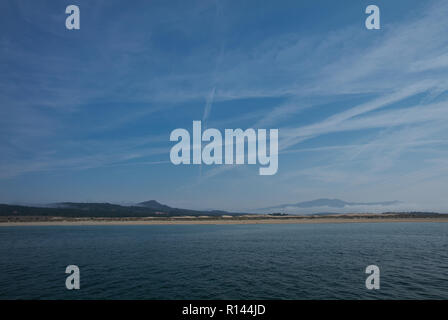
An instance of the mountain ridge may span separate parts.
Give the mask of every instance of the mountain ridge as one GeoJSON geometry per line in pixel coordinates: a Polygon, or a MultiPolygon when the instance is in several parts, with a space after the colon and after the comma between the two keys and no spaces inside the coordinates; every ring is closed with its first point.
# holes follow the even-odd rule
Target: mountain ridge
{"type": "Polygon", "coordinates": [[[131,205],[122,205],[109,203],[105,202],[101,203],[91,202],[62,202],[49,204],[46,206],[34,206],[18,205],[0,204],[0,216],[17,216],[21,215],[28,216],[56,216],[79,217],[159,217],[164,216],[168,217],[173,216],[218,216],[225,215],[236,216],[248,214],[249,213],[239,213],[216,210],[207,211],[178,208],[174,208],[160,203],[155,200],[150,200],[131,205]]]}

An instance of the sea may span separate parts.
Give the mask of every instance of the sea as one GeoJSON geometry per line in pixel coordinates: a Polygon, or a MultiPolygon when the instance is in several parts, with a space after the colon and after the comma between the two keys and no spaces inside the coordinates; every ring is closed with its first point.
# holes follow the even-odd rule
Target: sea
{"type": "Polygon", "coordinates": [[[288,299],[448,299],[448,223],[404,223],[271,224],[219,225],[71,226],[32,226],[0,227],[0,299],[288,299]],[[66,289],[66,268],[69,264],[79,266],[80,290],[66,289]],[[366,288],[366,268],[369,264],[379,267],[379,290],[366,288]]]}

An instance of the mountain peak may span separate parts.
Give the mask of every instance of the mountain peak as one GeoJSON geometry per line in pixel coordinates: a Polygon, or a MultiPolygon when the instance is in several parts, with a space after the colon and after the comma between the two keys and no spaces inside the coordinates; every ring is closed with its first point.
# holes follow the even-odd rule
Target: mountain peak
{"type": "Polygon", "coordinates": [[[139,206],[153,209],[158,210],[165,210],[172,209],[172,208],[166,205],[162,204],[155,200],[151,200],[147,201],[141,202],[137,204],[139,206]]]}

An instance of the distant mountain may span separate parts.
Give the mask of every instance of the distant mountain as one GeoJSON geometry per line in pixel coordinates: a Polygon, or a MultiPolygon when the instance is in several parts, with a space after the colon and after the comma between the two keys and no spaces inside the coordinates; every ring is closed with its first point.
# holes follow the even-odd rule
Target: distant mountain
{"type": "Polygon", "coordinates": [[[314,208],[323,207],[338,208],[342,208],[350,206],[385,206],[397,204],[401,203],[398,201],[371,202],[349,202],[338,199],[333,199],[321,198],[323,199],[318,199],[310,201],[306,201],[292,204],[283,204],[276,206],[264,208],[258,210],[269,210],[291,208],[314,208]]]}
{"type": "Polygon", "coordinates": [[[164,205],[160,203],[155,200],[150,200],[148,201],[142,202],[137,204],[137,206],[139,206],[156,210],[160,210],[162,211],[166,210],[169,211],[174,209],[166,205],[164,205]]]}
{"type": "Polygon", "coordinates": [[[234,213],[223,211],[214,210],[210,211],[205,211],[174,208],[160,203],[155,200],[151,200],[129,206],[107,203],[85,203],[67,202],[55,203],[44,206],[30,206],[16,205],[0,204],[0,216],[47,216],[70,217],[155,217],[188,216],[216,216],[227,215],[236,216],[246,214],[244,213],[234,213]]]}

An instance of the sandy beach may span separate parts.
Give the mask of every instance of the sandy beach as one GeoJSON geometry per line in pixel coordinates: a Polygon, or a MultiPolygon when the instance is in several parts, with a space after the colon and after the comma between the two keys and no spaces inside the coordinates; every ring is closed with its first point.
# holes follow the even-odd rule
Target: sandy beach
{"type": "Polygon", "coordinates": [[[82,218],[66,219],[60,220],[54,217],[52,220],[40,221],[0,221],[0,227],[25,226],[107,226],[130,225],[217,225],[258,224],[311,224],[334,223],[371,223],[416,222],[448,222],[448,216],[437,218],[404,218],[382,217],[342,217],[338,218],[324,217],[313,218],[299,217],[290,217],[286,218],[282,217],[262,218],[197,218],[193,217],[189,218],[132,218],[125,219],[121,218],[117,219],[109,218],[111,219],[82,218]]]}

